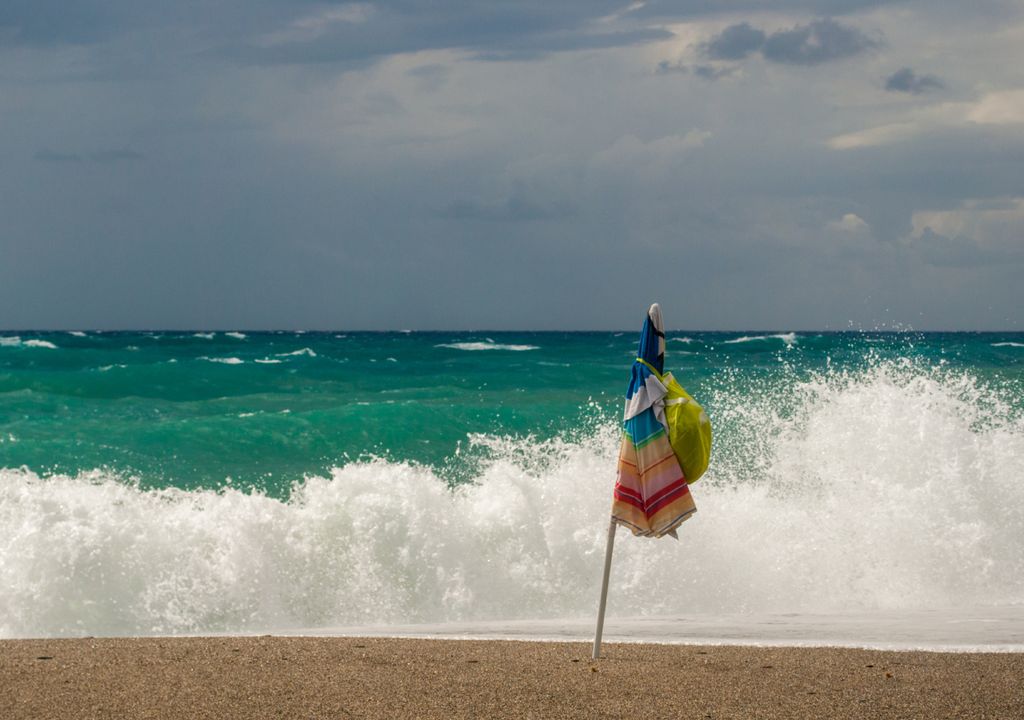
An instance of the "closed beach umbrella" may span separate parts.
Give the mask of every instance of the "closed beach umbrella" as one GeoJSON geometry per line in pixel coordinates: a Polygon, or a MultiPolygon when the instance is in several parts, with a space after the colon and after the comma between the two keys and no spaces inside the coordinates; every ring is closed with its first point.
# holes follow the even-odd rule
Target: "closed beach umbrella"
{"type": "Polygon", "coordinates": [[[665,398],[669,391],[663,381],[665,344],[664,327],[660,307],[655,303],[649,309],[641,334],[637,357],[633,364],[627,393],[623,435],[620,448],[612,514],[613,521],[629,527],[635,535],[659,537],[670,533],[696,511],[685,477],[669,440],[665,411],[665,398]]]}
{"type": "Polygon", "coordinates": [[[665,346],[664,326],[660,307],[656,302],[649,309],[642,328],[637,356],[632,366],[630,381],[627,389],[624,417],[624,430],[621,442],[608,538],[593,655],[595,659],[599,657],[615,531],[619,523],[630,528],[635,535],[651,537],[674,536],[676,528],[697,510],[687,485],[687,481],[670,441],[666,419],[666,395],[670,394],[666,383],[675,383],[670,376],[663,375],[665,346]]]}

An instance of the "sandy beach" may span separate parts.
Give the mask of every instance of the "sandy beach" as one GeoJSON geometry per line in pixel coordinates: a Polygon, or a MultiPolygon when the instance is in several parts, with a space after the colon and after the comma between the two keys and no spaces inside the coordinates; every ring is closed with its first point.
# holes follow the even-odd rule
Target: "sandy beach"
{"type": "Polygon", "coordinates": [[[0,640],[0,717],[12,720],[32,718],[618,718],[861,718],[1024,718],[1024,654],[904,652],[827,648],[778,648],[632,644],[609,644],[601,661],[591,662],[587,644],[499,641],[278,637],[0,640]]]}

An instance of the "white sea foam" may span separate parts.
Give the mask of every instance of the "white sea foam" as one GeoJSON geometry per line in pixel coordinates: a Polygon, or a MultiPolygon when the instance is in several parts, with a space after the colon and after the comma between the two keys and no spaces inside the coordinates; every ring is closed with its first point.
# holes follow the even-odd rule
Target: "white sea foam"
{"type": "Polygon", "coordinates": [[[68,334],[72,336],[79,337],[86,337],[87,333],[80,331],[68,331],[68,334]]]}
{"type": "Polygon", "coordinates": [[[672,342],[690,343],[694,342],[694,339],[689,337],[677,337],[669,339],[672,342]]]}
{"type": "Polygon", "coordinates": [[[787,345],[794,345],[797,341],[797,334],[792,332],[786,333],[763,335],[749,336],[745,336],[731,340],[724,341],[723,344],[736,344],[774,339],[782,340],[787,345]]]}
{"type": "Polygon", "coordinates": [[[991,343],[992,347],[1024,347],[1024,343],[1010,342],[1001,342],[997,343],[991,343]]]}
{"type": "Polygon", "coordinates": [[[211,339],[215,337],[216,333],[212,332],[197,332],[192,335],[195,337],[205,339],[211,339]]]}
{"type": "Polygon", "coordinates": [[[281,353],[276,354],[278,357],[299,356],[317,357],[317,353],[310,348],[306,347],[291,352],[281,353]]]}
{"type": "Polygon", "coordinates": [[[225,336],[231,337],[236,339],[243,340],[247,338],[246,334],[239,332],[224,332],[225,336]]]}
{"type": "Polygon", "coordinates": [[[490,339],[485,342],[469,342],[447,343],[439,344],[435,347],[442,347],[460,350],[469,351],[501,350],[510,351],[527,351],[539,349],[539,346],[520,344],[504,344],[496,343],[490,339]]]}
{"type": "MultiPolygon", "coordinates": [[[[599,583],[619,430],[612,425],[574,439],[542,442],[477,435],[459,457],[475,469],[474,482],[453,491],[428,467],[384,460],[352,463],[297,486],[287,502],[235,490],[142,490],[99,471],[76,477],[41,478],[24,469],[0,470],[0,636],[29,636],[281,631],[305,628],[420,622],[455,622],[592,616],[599,583]]],[[[738,394],[723,385],[703,397],[718,431],[712,468],[693,490],[700,512],[680,529],[681,541],[638,539],[621,530],[615,552],[610,599],[612,615],[660,615],[706,613],[881,613],[1024,603],[1024,422],[999,393],[968,376],[890,363],[857,373],[831,375],[793,384],[774,395],[738,394]],[[780,413],[782,397],[792,404],[780,413]]]]}
{"type": "Polygon", "coordinates": [[[244,360],[236,357],[208,357],[204,356],[199,358],[200,359],[210,362],[232,365],[244,364],[244,360]]]}
{"type": "Polygon", "coordinates": [[[18,336],[0,336],[0,347],[21,347],[51,349],[58,349],[57,345],[49,341],[36,339],[31,339],[23,340],[18,336]]]}
{"type": "Polygon", "coordinates": [[[255,360],[255,362],[261,364],[280,364],[284,361],[278,359],[272,358],[260,358],[255,360]]]}

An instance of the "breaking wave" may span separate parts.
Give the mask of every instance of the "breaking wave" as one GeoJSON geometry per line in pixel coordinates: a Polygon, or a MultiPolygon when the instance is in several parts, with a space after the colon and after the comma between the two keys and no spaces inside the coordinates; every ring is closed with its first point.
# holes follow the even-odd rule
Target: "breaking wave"
{"type": "MultiPolygon", "coordinates": [[[[6,637],[276,631],[364,624],[591,616],[599,584],[619,433],[612,424],[553,441],[473,435],[469,447],[453,458],[473,480],[452,489],[439,472],[426,466],[380,459],[347,464],[295,486],[288,501],[236,490],[146,490],[104,471],[44,478],[24,469],[0,469],[0,633],[6,637]]],[[[693,489],[699,512],[680,529],[680,541],[635,539],[620,529],[612,573],[611,614],[832,612],[1024,603],[1024,423],[1011,401],[1020,391],[986,385],[970,374],[889,361],[862,370],[780,380],[754,389],[726,376],[702,399],[712,415],[717,440],[711,469],[693,489]]]]}
{"type": "Polygon", "coordinates": [[[31,339],[23,340],[18,336],[0,336],[0,347],[24,347],[35,348],[58,349],[57,345],[49,341],[37,339],[31,339]]]}

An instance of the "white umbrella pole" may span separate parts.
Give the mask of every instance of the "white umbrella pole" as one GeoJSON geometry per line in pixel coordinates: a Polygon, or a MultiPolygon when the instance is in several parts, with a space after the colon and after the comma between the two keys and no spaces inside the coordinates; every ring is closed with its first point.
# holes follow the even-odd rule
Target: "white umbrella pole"
{"type": "Polygon", "coordinates": [[[613,517],[609,525],[601,591],[598,613],[596,631],[592,656],[595,660],[599,658],[607,600],[607,595],[615,535],[617,524],[613,517]]]}

